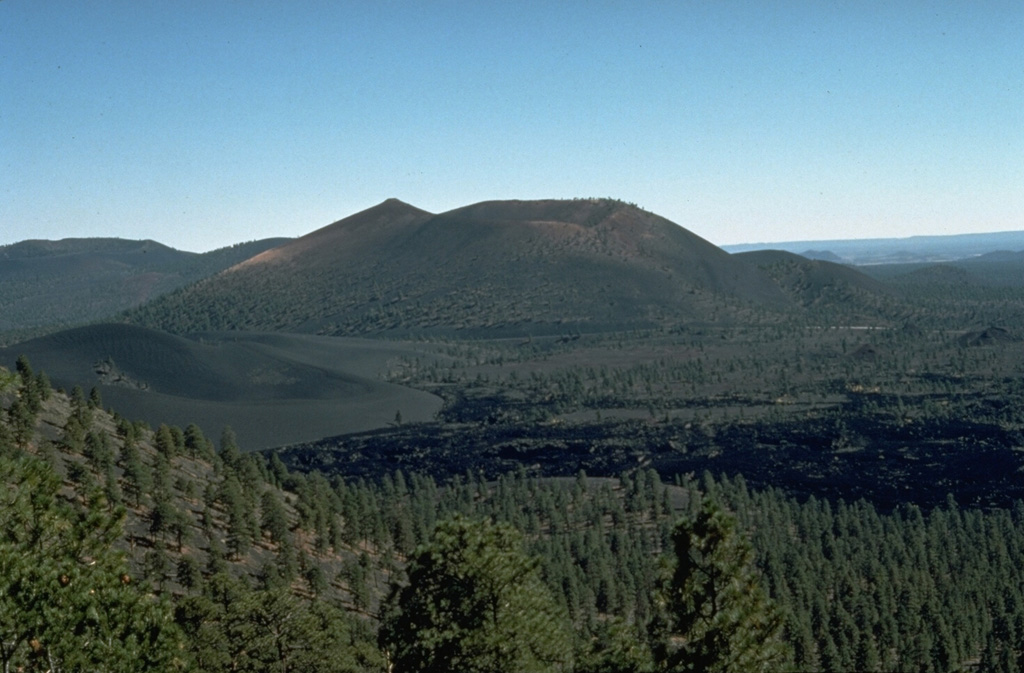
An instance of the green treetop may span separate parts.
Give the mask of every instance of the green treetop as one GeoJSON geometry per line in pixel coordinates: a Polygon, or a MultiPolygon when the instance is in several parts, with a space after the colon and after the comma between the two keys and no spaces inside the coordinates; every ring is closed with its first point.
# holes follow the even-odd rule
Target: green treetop
{"type": "Polygon", "coordinates": [[[167,671],[183,667],[181,644],[167,605],[141,590],[128,572],[122,556],[110,548],[120,532],[120,516],[110,514],[102,497],[94,495],[84,508],[74,507],[59,496],[61,481],[45,463],[28,455],[0,458],[0,641],[0,670],[83,670],[109,672],[167,671]]]}
{"type": "Polygon", "coordinates": [[[735,518],[705,499],[696,515],[679,523],[673,533],[674,558],[663,588],[663,611],[658,657],[664,670],[675,672],[779,671],[785,669],[792,655],[782,637],[782,618],[760,584],[750,543],[736,531],[735,518]]]}
{"type": "Polygon", "coordinates": [[[535,560],[523,553],[521,535],[510,526],[457,518],[438,524],[432,542],[419,548],[408,563],[408,584],[395,589],[382,621],[379,640],[396,673],[458,671],[465,673],[486,672],[563,671],[571,668],[572,648],[568,618],[557,606],[546,586],[542,583],[535,560]]]}

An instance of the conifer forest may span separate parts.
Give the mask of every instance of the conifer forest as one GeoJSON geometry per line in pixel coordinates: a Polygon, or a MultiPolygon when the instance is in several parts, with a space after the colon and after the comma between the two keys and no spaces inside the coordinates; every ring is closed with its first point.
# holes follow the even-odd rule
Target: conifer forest
{"type": "MultiPolygon", "coordinates": [[[[88,672],[587,673],[914,671],[1010,672],[1024,669],[1024,280],[1019,254],[957,262],[847,266],[776,251],[729,254],[630,203],[591,199],[553,202],[490,202],[436,216],[394,200],[237,264],[204,277],[111,316],[106,302],[89,314],[79,295],[68,295],[90,318],[76,325],[23,323],[0,336],[0,673],[88,672]],[[418,266],[415,240],[435,245],[447,268],[418,266]]],[[[32,247],[5,302],[29,309],[31,287],[56,262],[32,247]]],[[[95,261],[97,241],[77,253],[95,261]]]]}

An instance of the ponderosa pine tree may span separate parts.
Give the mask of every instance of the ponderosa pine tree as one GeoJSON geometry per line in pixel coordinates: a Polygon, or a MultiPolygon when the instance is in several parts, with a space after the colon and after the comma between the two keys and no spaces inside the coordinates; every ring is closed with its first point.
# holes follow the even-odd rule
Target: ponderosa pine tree
{"type": "Polygon", "coordinates": [[[184,432],[184,445],[187,455],[193,459],[212,460],[214,453],[212,447],[199,426],[193,423],[188,425],[184,432]]]}
{"type": "Polygon", "coordinates": [[[261,496],[261,527],[270,537],[271,541],[278,545],[290,544],[289,524],[286,511],[278,493],[272,489],[266,489],[261,496]]]}
{"type": "Polygon", "coordinates": [[[654,670],[651,651],[646,640],[639,635],[634,625],[630,624],[619,618],[611,618],[600,622],[592,637],[578,655],[574,673],[649,673],[654,670]]]}
{"type": "Polygon", "coordinates": [[[132,500],[135,507],[140,507],[143,495],[151,493],[153,486],[153,473],[150,467],[144,463],[138,449],[134,443],[126,440],[119,460],[124,471],[124,484],[126,492],[132,500]]]}
{"type": "Polygon", "coordinates": [[[408,565],[408,584],[395,588],[382,619],[379,641],[395,673],[425,673],[455,671],[463,673],[537,672],[570,670],[572,659],[571,637],[567,615],[556,604],[546,586],[542,583],[536,561],[523,552],[521,535],[511,526],[457,517],[437,525],[432,542],[419,548],[408,565]]]}
{"type": "Polygon", "coordinates": [[[791,652],[783,637],[783,619],[761,585],[749,542],[736,530],[735,518],[706,498],[695,514],[677,524],[673,536],[674,553],[669,573],[663,587],[663,613],[656,623],[657,657],[664,671],[681,672],[777,671],[785,669],[791,660],[791,652]]]}
{"type": "Polygon", "coordinates": [[[174,459],[177,455],[177,448],[174,435],[169,426],[165,424],[161,424],[155,433],[154,440],[157,451],[169,460],[174,459]]]}
{"type": "Polygon", "coordinates": [[[101,495],[93,494],[83,510],[74,507],[59,497],[61,481],[46,464],[32,456],[0,457],[0,485],[5,497],[0,513],[0,669],[5,671],[20,667],[42,670],[84,670],[105,672],[164,671],[182,669],[180,639],[168,606],[142,590],[128,573],[122,555],[110,548],[120,533],[119,512],[111,514],[101,495]]]}
{"type": "Polygon", "coordinates": [[[256,591],[243,580],[223,573],[218,573],[210,577],[202,594],[185,597],[177,604],[176,617],[188,637],[198,670],[208,673],[262,673],[268,671],[301,671],[305,673],[355,673],[382,669],[380,655],[369,646],[371,642],[354,634],[357,624],[340,609],[324,601],[307,601],[296,596],[286,587],[256,591]]]}

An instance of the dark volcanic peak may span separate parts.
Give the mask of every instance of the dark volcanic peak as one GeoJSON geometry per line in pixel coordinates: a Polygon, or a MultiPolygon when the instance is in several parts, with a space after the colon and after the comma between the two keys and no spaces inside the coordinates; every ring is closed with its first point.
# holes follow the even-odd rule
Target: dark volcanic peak
{"type": "Polygon", "coordinates": [[[844,262],[843,258],[828,250],[806,250],[799,254],[804,257],[810,259],[840,263],[844,262]]]}
{"type": "Polygon", "coordinates": [[[485,202],[447,212],[432,218],[416,234],[420,239],[416,244],[424,244],[438,252],[461,253],[469,249],[500,265],[513,258],[526,264],[544,257],[567,263],[594,262],[652,267],[670,271],[681,261],[697,264],[704,283],[717,284],[710,267],[721,264],[732,266],[727,254],[706,241],[667,220],[633,206],[609,199],[592,200],[498,201],[485,202]]]}
{"type": "Polygon", "coordinates": [[[470,220],[480,222],[492,221],[541,222],[558,222],[575,224],[585,226],[591,226],[604,220],[614,211],[624,208],[635,208],[615,199],[584,199],[564,200],[548,199],[546,200],[505,200],[487,201],[451,210],[444,214],[449,219],[470,220]]]}
{"type": "Polygon", "coordinates": [[[573,329],[622,329],[730,317],[738,310],[789,307],[790,301],[756,267],[739,261],[705,240],[663,218],[622,202],[607,200],[488,201],[434,215],[392,199],[259,256],[136,313],[133,319],[147,325],[179,332],[215,329],[269,329],[331,334],[399,333],[419,331],[527,334],[558,333],[573,329]]]}
{"type": "Polygon", "coordinates": [[[760,267],[766,267],[772,265],[784,263],[793,264],[803,264],[811,260],[799,254],[783,250],[769,249],[760,250],[745,252],[733,253],[735,257],[760,267]]]}
{"type": "Polygon", "coordinates": [[[881,282],[849,266],[821,260],[812,260],[797,254],[781,250],[760,250],[750,252],[736,253],[734,257],[761,268],[790,298],[805,307],[820,307],[838,310],[865,318],[876,317],[889,303],[890,290],[881,282]]]}
{"type": "Polygon", "coordinates": [[[589,200],[522,202],[487,202],[439,215],[424,228],[466,229],[485,245],[501,244],[482,251],[498,269],[515,256],[517,267],[504,269],[511,274],[530,268],[553,283],[565,283],[579,288],[608,286],[620,295],[616,300],[642,307],[660,304],[682,312],[681,317],[693,317],[676,293],[701,292],[779,306],[782,298],[775,288],[766,287],[759,273],[737,263],[725,252],[673,222],[618,200],[589,200]]]}
{"type": "Polygon", "coordinates": [[[737,258],[743,259],[765,269],[776,280],[798,277],[814,286],[845,285],[871,292],[887,292],[884,284],[852,267],[825,260],[807,258],[800,255],[779,250],[764,250],[735,254],[737,258]]]}
{"type": "Polygon", "coordinates": [[[354,257],[359,257],[368,246],[385,245],[393,238],[429,219],[433,215],[396,199],[391,198],[375,206],[321,228],[287,244],[266,252],[242,263],[240,267],[258,266],[300,260],[302,264],[317,263],[333,264],[354,257]]]}

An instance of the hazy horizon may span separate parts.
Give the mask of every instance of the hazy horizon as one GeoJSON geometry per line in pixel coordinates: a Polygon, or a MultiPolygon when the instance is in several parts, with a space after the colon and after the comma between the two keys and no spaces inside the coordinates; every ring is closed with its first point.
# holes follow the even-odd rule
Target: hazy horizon
{"type": "MultiPolygon", "coordinates": [[[[759,249],[770,245],[788,246],[837,243],[850,244],[892,241],[911,241],[916,239],[994,237],[1018,234],[1024,238],[1024,230],[1011,230],[941,234],[924,233],[905,236],[880,236],[856,238],[790,239],[784,240],[745,240],[732,243],[714,244],[733,252],[737,249],[747,247],[759,249]]],[[[0,243],[0,248],[30,241],[44,241],[55,242],[63,240],[86,239],[115,239],[131,241],[152,241],[185,252],[202,253],[252,242],[259,239],[243,239],[212,248],[197,250],[185,247],[178,247],[158,238],[148,237],[142,238],[136,237],[110,236],[101,234],[94,236],[85,236],[71,235],[58,238],[47,238],[31,237],[14,241],[0,243]]],[[[282,238],[293,240],[314,232],[323,227],[316,227],[305,232],[294,235],[268,236],[264,239],[282,238]]],[[[352,213],[322,226],[329,226],[357,213],[352,213]]]]}
{"type": "Polygon", "coordinates": [[[486,200],[609,196],[636,203],[718,245],[1001,232],[1024,228],[1024,4],[1007,0],[983,3],[518,3],[468,3],[152,4],[121,1],[92,3],[7,1],[0,4],[0,154],[5,175],[0,202],[0,245],[33,238],[108,237],[152,239],[182,250],[204,251],[248,240],[300,236],[394,196],[433,213],[486,200]]]}

